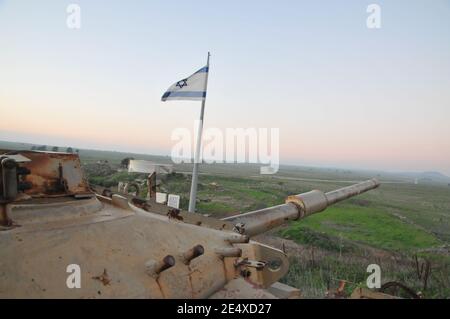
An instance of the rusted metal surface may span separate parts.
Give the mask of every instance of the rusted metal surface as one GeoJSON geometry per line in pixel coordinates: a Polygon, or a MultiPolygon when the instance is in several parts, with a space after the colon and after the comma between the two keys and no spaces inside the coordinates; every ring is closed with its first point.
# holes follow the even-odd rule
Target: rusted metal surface
{"type": "Polygon", "coordinates": [[[193,259],[198,257],[204,254],[205,249],[204,248],[202,245],[196,245],[183,254],[184,263],[187,264],[189,264],[193,259]]]}
{"type": "Polygon", "coordinates": [[[379,290],[379,292],[385,294],[389,293],[391,296],[395,296],[402,292],[409,297],[413,299],[421,299],[421,295],[415,292],[415,291],[404,284],[399,282],[393,281],[389,282],[387,282],[382,285],[379,290]]]}
{"type": "Polygon", "coordinates": [[[148,198],[155,198],[156,196],[156,172],[154,172],[148,176],[147,179],[148,198]]]}
{"type": "MultiPolygon", "coordinates": [[[[259,245],[255,243],[245,243],[249,238],[235,233],[190,224],[165,216],[144,211],[136,207],[124,208],[122,199],[114,201],[113,198],[101,197],[78,200],[74,199],[63,200],[49,199],[47,204],[40,203],[13,203],[8,206],[11,214],[22,226],[0,232],[0,297],[65,298],[113,298],[122,297],[165,298],[207,298],[223,288],[228,281],[241,274],[241,268],[251,268],[251,264],[235,266],[237,257],[225,257],[217,255],[217,249],[232,249],[239,252],[240,257],[252,260],[258,256],[259,245]],[[82,270],[81,289],[70,289],[65,286],[67,277],[66,266],[73,263],[78,264],[82,270]],[[227,276],[227,271],[233,275],[227,276]],[[153,275],[149,276],[149,269],[153,275]]],[[[258,288],[259,294],[265,294],[261,276],[248,276],[245,281],[258,288]]]]}
{"type": "MultiPolygon", "coordinates": [[[[236,226],[232,223],[227,221],[221,220],[214,218],[205,216],[201,214],[193,214],[188,212],[181,209],[173,209],[163,204],[157,203],[153,200],[148,201],[136,198],[130,198],[130,205],[143,210],[149,212],[161,215],[166,216],[170,219],[178,220],[190,224],[219,230],[228,231],[232,231],[236,226]]],[[[234,236],[234,234],[230,232],[230,236],[234,236]]],[[[241,239],[246,237],[239,237],[241,239]]]]}
{"type": "Polygon", "coordinates": [[[183,217],[181,216],[180,215],[180,210],[176,208],[169,208],[167,214],[167,215],[169,219],[174,219],[178,220],[183,221],[183,217]]]}
{"type": "Polygon", "coordinates": [[[220,258],[229,257],[241,257],[242,255],[242,251],[240,248],[236,247],[217,247],[216,249],[215,247],[215,252],[220,258]]]}
{"type": "Polygon", "coordinates": [[[280,299],[297,299],[301,298],[301,293],[299,289],[291,287],[285,284],[278,282],[276,282],[268,288],[268,292],[269,292],[275,296],[280,299]]]}
{"type": "Polygon", "coordinates": [[[360,194],[373,189],[377,188],[380,184],[377,179],[372,179],[357,184],[342,188],[326,193],[325,196],[326,196],[328,205],[331,205],[335,203],[349,198],[360,194]]]}
{"type": "Polygon", "coordinates": [[[210,298],[213,299],[277,299],[277,297],[269,291],[265,289],[261,289],[243,278],[231,279],[221,290],[220,290],[213,294],[210,298]]]}
{"type": "Polygon", "coordinates": [[[15,160],[11,158],[3,158],[0,162],[1,167],[0,169],[2,181],[0,182],[2,191],[0,195],[0,199],[4,201],[11,201],[15,199],[18,193],[17,172],[17,164],[15,160]]]}
{"type": "Polygon", "coordinates": [[[91,277],[93,278],[91,279],[98,280],[105,286],[110,284],[111,280],[108,275],[106,268],[105,268],[102,274],[103,275],[91,277]]]}
{"type": "Polygon", "coordinates": [[[7,208],[6,204],[2,203],[0,203],[0,227],[10,227],[12,223],[11,219],[8,217],[7,212],[7,208]]]}
{"type": "Polygon", "coordinates": [[[242,257],[235,261],[234,265],[237,273],[242,273],[243,269],[249,271],[249,275],[246,279],[263,288],[267,288],[282,278],[287,272],[289,268],[289,262],[286,254],[279,250],[269,246],[252,241],[247,244],[236,244],[236,246],[242,249],[242,257]]]}
{"type": "Polygon", "coordinates": [[[150,260],[145,263],[146,271],[149,275],[156,278],[159,274],[175,265],[175,259],[172,255],[167,255],[161,260],[160,261],[156,260],[150,260]]]}
{"type": "Polygon", "coordinates": [[[253,236],[261,233],[281,225],[289,220],[294,220],[299,218],[299,211],[296,205],[288,203],[251,212],[226,218],[224,220],[232,223],[239,224],[236,230],[239,232],[249,236],[253,236]]]}
{"type": "MultiPolygon", "coordinates": [[[[0,232],[0,297],[67,298],[99,298],[128,297],[167,298],[182,297],[186,298],[199,297],[206,298],[225,284],[225,276],[222,261],[215,253],[212,247],[228,247],[229,243],[223,240],[219,231],[169,220],[167,217],[137,210],[131,214],[119,207],[112,206],[112,199],[108,205],[105,201],[97,212],[91,211],[89,215],[75,214],[71,219],[58,219],[57,206],[51,220],[39,220],[38,216],[49,208],[27,207],[34,210],[32,220],[26,221],[26,208],[22,207],[21,227],[0,232]],[[176,261],[173,267],[167,268],[159,274],[157,279],[147,275],[146,264],[148,260],[164,260],[169,253],[176,261]],[[81,289],[68,289],[65,285],[67,277],[66,266],[73,263],[79,264],[82,272],[81,289]],[[205,246],[204,254],[193,259],[186,266],[182,254],[197,245],[205,246]],[[91,280],[105,269],[108,269],[108,276],[111,280],[107,286],[102,285],[102,280],[91,280]]],[[[74,202],[78,203],[98,201],[94,198],[74,202]]],[[[60,212],[67,209],[67,203],[61,203],[60,212]]],[[[82,212],[84,208],[77,206],[75,211],[82,212]]],[[[69,218],[69,213],[60,215],[69,218]]]]}
{"type": "Polygon", "coordinates": [[[356,288],[352,293],[350,297],[350,299],[399,299],[399,297],[398,297],[380,292],[376,291],[373,291],[367,288],[365,288],[359,287],[361,288],[356,288]]]}
{"type": "Polygon", "coordinates": [[[23,192],[26,194],[34,197],[57,196],[63,196],[77,194],[91,193],[90,189],[81,169],[81,164],[77,154],[30,151],[17,151],[16,154],[26,157],[31,160],[20,164],[20,166],[28,169],[31,173],[22,177],[22,181],[30,183],[31,188],[23,192]]]}

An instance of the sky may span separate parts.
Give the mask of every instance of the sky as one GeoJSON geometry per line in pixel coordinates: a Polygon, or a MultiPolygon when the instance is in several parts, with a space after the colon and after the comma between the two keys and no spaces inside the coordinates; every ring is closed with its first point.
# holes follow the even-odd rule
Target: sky
{"type": "Polygon", "coordinates": [[[170,85],[194,72],[205,64],[207,51],[212,52],[205,117],[205,128],[280,128],[280,163],[400,171],[440,171],[450,176],[450,0],[344,1],[234,1],[182,1],[44,0],[38,1],[0,0],[0,140],[169,155],[174,143],[170,137],[174,129],[184,127],[192,130],[200,110],[200,102],[161,102],[161,96],[170,85]],[[377,3],[381,9],[381,29],[367,29],[367,5],[377,3]],[[81,29],[67,28],[67,5],[77,3],[81,9],[81,29]]]}

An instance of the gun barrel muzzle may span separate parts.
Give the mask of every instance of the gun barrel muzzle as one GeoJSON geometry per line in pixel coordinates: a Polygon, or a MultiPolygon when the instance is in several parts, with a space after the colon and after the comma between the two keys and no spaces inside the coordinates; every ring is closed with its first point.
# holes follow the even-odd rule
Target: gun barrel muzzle
{"type": "Polygon", "coordinates": [[[226,218],[224,220],[232,222],[240,227],[236,227],[240,233],[251,236],[265,232],[286,222],[286,221],[300,219],[315,213],[325,210],[328,206],[378,187],[380,185],[379,181],[375,179],[371,179],[363,182],[325,193],[319,190],[313,190],[309,192],[291,196],[286,199],[286,203],[281,205],[271,207],[226,218]]]}

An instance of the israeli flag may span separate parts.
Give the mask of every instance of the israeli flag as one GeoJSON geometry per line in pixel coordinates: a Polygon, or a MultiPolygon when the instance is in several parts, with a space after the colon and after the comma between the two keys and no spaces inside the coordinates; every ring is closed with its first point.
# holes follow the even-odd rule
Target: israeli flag
{"type": "Polygon", "coordinates": [[[172,85],[164,94],[162,97],[162,101],[175,100],[204,100],[206,97],[206,86],[209,67],[205,66],[187,78],[181,80],[172,85]]]}

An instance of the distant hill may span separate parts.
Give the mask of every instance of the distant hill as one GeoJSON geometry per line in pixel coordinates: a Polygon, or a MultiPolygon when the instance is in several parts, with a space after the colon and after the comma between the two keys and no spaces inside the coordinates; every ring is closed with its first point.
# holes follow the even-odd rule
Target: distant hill
{"type": "Polygon", "coordinates": [[[422,181],[430,181],[440,183],[450,183],[450,177],[447,176],[439,172],[424,172],[416,174],[416,178],[418,178],[419,182],[422,181]]]}

